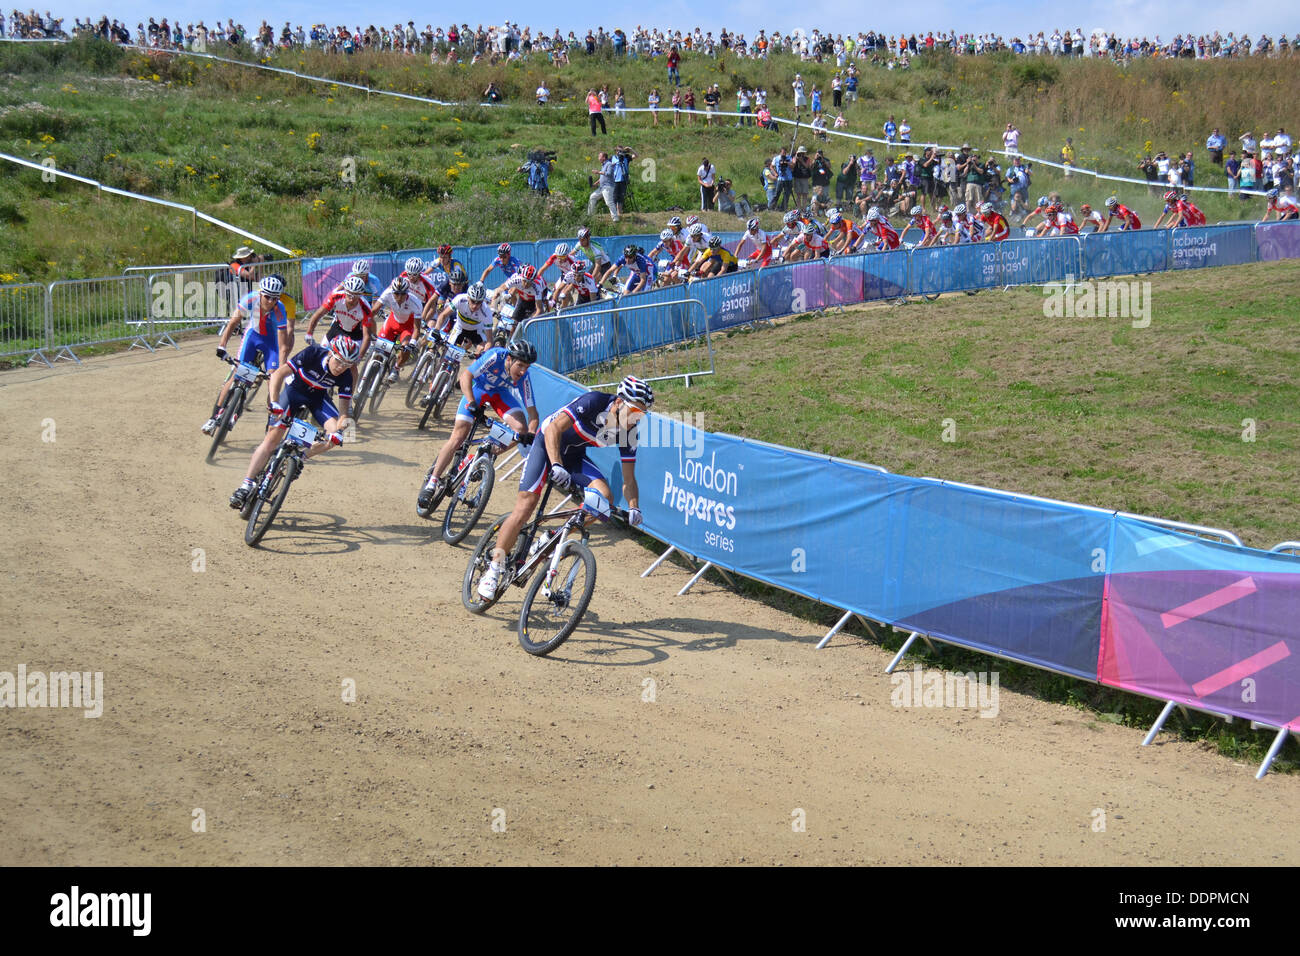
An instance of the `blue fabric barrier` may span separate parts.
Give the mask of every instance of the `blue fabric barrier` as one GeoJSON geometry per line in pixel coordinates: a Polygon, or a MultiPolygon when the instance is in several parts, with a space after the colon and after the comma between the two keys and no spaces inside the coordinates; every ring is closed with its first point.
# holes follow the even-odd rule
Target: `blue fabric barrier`
{"type": "Polygon", "coordinates": [[[1167,230],[1138,230],[1085,235],[1081,238],[1084,278],[1091,278],[1165,271],[1169,268],[1169,235],[1167,230]]]}
{"type": "Polygon", "coordinates": [[[1255,261],[1254,228],[1251,224],[1178,228],[1172,231],[1171,239],[1172,251],[1171,269],[1182,269],[1241,264],[1255,261]]]}

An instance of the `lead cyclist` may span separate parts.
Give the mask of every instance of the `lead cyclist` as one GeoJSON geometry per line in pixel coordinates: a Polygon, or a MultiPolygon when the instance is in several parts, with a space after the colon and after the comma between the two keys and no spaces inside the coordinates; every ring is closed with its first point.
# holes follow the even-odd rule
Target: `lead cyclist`
{"type": "Polygon", "coordinates": [[[617,445],[620,449],[624,496],[628,505],[628,523],[634,527],[642,523],[635,469],[637,424],[651,408],[655,399],[651,385],[630,375],[621,382],[615,395],[597,391],[589,391],[549,416],[541,424],[526,462],[514,510],[501,526],[489,567],[478,584],[478,594],[485,599],[495,598],[519,532],[531,518],[547,480],[564,492],[588,486],[608,500],[613,498],[606,479],[586,455],[587,446],[606,447],[617,445]]]}

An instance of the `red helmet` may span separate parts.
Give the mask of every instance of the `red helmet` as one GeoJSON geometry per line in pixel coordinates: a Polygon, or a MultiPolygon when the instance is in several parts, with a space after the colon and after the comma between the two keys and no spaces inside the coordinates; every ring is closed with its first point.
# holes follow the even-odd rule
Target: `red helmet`
{"type": "Polygon", "coordinates": [[[450,244],[443,244],[438,247],[438,253],[440,257],[452,256],[453,249],[450,244]]]}
{"type": "Polygon", "coordinates": [[[1168,202],[1172,202],[1178,199],[1179,194],[1174,190],[1169,190],[1164,195],[1164,201],[1168,202]]]}
{"type": "Polygon", "coordinates": [[[525,282],[530,282],[534,281],[537,275],[537,270],[535,266],[531,265],[526,265],[523,269],[521,274],[525,282]]]}
{"type": "Polygon", "coordinates": [[[1049,213],[1058,213],[1062,211],[1064,207],[1060,202],[1049,204],[1047,211],[1049,213]]]}
{"type": "Polygon", "coordinates": [[[511,247],[509,243],[503,242],[498,246],[498,254],[503,257],[508,257],[511,253],[511,247]]]}

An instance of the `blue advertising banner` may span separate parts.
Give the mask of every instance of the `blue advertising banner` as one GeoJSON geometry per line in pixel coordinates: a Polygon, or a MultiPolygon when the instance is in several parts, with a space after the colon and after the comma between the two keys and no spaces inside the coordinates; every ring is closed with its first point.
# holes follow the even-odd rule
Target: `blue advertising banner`
{"type": "Polygon", "coordinates": [[[914,294],[930,295],[940,293],[994,287],[1000,283],[1000,253],[997,244],[976,244],[911,249],[910,291],[914,294]]]}
{"type": "Polygon", "coordinates": [[[1248,224],[1234,225],[1178,228],[1171,231],[1172,259],[1170,269],[1184,269],[1248,263],[1254,261],[1254,227],[1248,224]]]}
{"type": "Polygon", "coordinates": [[[1079,277],[1081,268],[1079,240],[1069,236],[1056,238],[1006,240],[997,244],[1001,252],[1000,273],[996,285],[1042,284],[1079,277]]]}
{"type": "Polygon", "coordinates": [[[1089,278],[1166,271],[1169,267],[1169,234],[1167,230],[1153,230],[1126,231],[1089,234],[1081,238],[1084,277],[1089,278]]]}
{"type": "Polygon", "coordinates": [[[894,251],[853,256],[843,260],[835,260],[841,264],[854,264],[862,271],[862,301],[899,298],[907,294],[908,275],[910,251],[902,249],[894,251]]]}

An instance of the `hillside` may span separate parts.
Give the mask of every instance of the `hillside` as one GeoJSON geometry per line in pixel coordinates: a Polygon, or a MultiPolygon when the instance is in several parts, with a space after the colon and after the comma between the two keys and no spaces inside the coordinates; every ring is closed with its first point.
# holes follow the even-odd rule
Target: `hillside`
{"type": "MultiPolygon", "coordinates": [[[[663,209],[695,205],[694,169],[705,154],[751,198],[759,196],[757,169],[790,136],[728,126],[671,128],[671,109],[654,129],[647,114],[608,118],[611,135],[596,142],[588,133],[582,95],[592,83],[624,84],[630,106],[643,105],[646,91],[664,80],[660,65],[596,58],[556,72],[532,61],[510,66],[431,66],[426,59],[383,53],[347,58],[317,54],[279,54],[269,63],[349,82],[449,100],[472,99],[492,80],[506,93],[506,108],[442,108],[195,58],[132,53],[95,41],[79,40],[65,46],[0,47],[0,149],[126,189],[188,203],[293,249],[314,254],[563,235],[590,221],[601,233],[613,231],[603,210],[591,221],[585,215],[588,173],[596,166],[595,150],[619,142],[637,149],[632,209],[622,231],[640,232],[661,222],[663,209]],[[534,145],[559,152],[550,202],[536,202],[516,168],[534,145]],[[554,99],[546,109],[527,104],[543,79],[554,99]]],[[[1268,61],[1100,63],[940,55],[903,72],[866,67],[859,102],[844,109],[852,131],[875,135],[890,112],[911,122],[915,139],[996,147],[1008,119],[1020,126],[1024,151],[1052,158],[1067,135],[1073,136],[1081,165],[1130,176],[1143,149],[1191,150],[1204,161],[1203,139],[1213,125],[1228,134],[1286,126],[1283,103],[1295,103],[1300,77],[1268,61]]],[[[239,238],[161,207],[110,197],[71,181],[44,183],[36,172],[2,164],[0,281],[40,281],[117,273],[128,264],[223,260],[239,238]]],[[[683,83],[719,82],[728,107],[738,81],[768,86],[776,115],[792,115],[788,79],[798,70],[809,84],[828,85],[831,65],[800,62],[788,56],[761,61],[686,59],[683,83]]],[[[1116,188],[1079,177],[1067,181],[1039,168],[1032,192],[1059,189],[1068,201],[1097,203],[1112,192],[1153,219],[1159,207],[1142,186],[1116,188]]],[[[1208,195],[1202,205],[1211,221],[1259,216],[1259,203],[1208,195]]],[[[856,151],[854,143],[832,141],[828,152],[834,164],[856,151]]]]}

